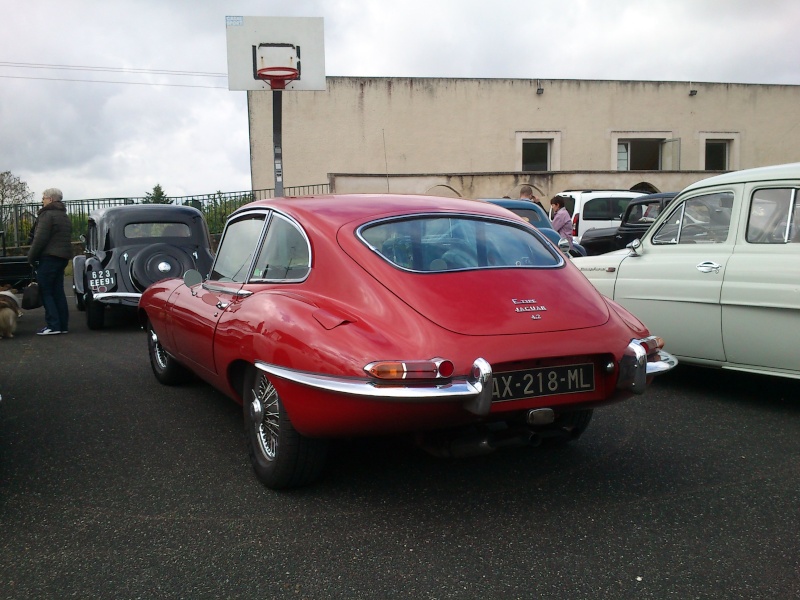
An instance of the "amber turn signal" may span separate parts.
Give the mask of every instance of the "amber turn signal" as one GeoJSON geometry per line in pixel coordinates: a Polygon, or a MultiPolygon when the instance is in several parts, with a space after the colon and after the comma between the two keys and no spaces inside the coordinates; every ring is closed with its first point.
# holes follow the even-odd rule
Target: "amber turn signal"
{"type": "Polygon", "coordinates": [[[372,376],[379,379],[389,380],[430,379],[451,377],[454,371],[454,366],[451,361],[442,359],[433,359],[418,361],[376,361],[365,366],[364,370],[372,376]]]}

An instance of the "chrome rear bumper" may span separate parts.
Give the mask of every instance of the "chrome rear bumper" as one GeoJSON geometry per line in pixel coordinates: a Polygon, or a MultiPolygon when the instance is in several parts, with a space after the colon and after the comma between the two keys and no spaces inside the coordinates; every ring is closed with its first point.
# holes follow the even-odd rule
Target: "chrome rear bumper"
{"type": "Polygon", "coordinates": [[[617,389],[631,391],[640,395],[645,391],[649,377],[666,373],[675,367],[679,363],[676,358],[658,347],[648,355],[648,342],[654,338],[646,338],[641,340],[634,339],[629,344],[620,362],[617,389]]]}

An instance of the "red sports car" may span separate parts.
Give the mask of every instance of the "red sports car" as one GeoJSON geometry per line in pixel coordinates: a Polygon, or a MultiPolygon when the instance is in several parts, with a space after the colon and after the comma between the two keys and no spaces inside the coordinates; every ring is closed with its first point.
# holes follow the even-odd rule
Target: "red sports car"
{"type": "Polygon", "coordinates": [[[329,438],[412,432],[424,447],[445,455],[470,455],[505,446],[575,439],[588,427],[593,408],[643,392],[653,375],[669,371],[677,362],[637,318],[601,294],[539,231],[499,206],[469,200],[400,195],[346,195],[277,199],[251,203],[230,215],[211,271],[205,280],[196,271],[151,285],[140,299],[139,311],[146,328],[152,369],[160,383],[177,384],[192,372],[242,404],[251,459],[259,480],[274,489],[305,485],[320,476],[329,438]]]}

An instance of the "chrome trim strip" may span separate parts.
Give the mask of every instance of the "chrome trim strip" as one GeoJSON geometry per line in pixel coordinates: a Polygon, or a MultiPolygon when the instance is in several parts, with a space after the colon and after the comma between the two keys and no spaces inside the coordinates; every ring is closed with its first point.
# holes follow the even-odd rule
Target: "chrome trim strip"
{"type": "Polygon", "coordinates": [[[484,415],[488,414],[491,407],[492,385],[491,365],[482,358],[477,358],[472,369],[477,369],[481,375],[476,379],[458,379],[442,385],[411,386],[407,385],[390,385],[380,386],[372,381],[364,379],[340,377],[285,368],[259,361],[254,362],[257,368],[271,375],[303,385],[336,393],[372,398],[378,400],[404,402],[463,402],[465,409],[475,414],[484,415]]]}
{"type": "Polygon", "coordinates": [[[92,294],[92,299],[102,301],[125,300],[134,299],[138,302],[142,295],[141,293],[110,292],[100,293],[92,294]]]}
{"type": "Polygon", "coordinates": [[[240,289],[244,282],[236,282],[239,289],[232,289],[221,284],[215,284],[207,280],[202,283],[202,288],[208,291],[224,293],[242,297],[246,297],[252,295],[252,291],[240,289]]]}

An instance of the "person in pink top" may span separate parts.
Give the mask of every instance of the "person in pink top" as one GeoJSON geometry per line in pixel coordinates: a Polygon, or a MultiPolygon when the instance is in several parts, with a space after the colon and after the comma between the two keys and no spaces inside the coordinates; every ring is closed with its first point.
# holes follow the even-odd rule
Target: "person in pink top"
{"type": "Polygon", "coordinates": [[[565,201],[563,197],[555,196],[550,202],[553,213],[552,220],[552,225],[556,232],[564,239],[568,240],[570,249],[573,247],[572,224],[571,216],[565,207],[565,201]]]}

